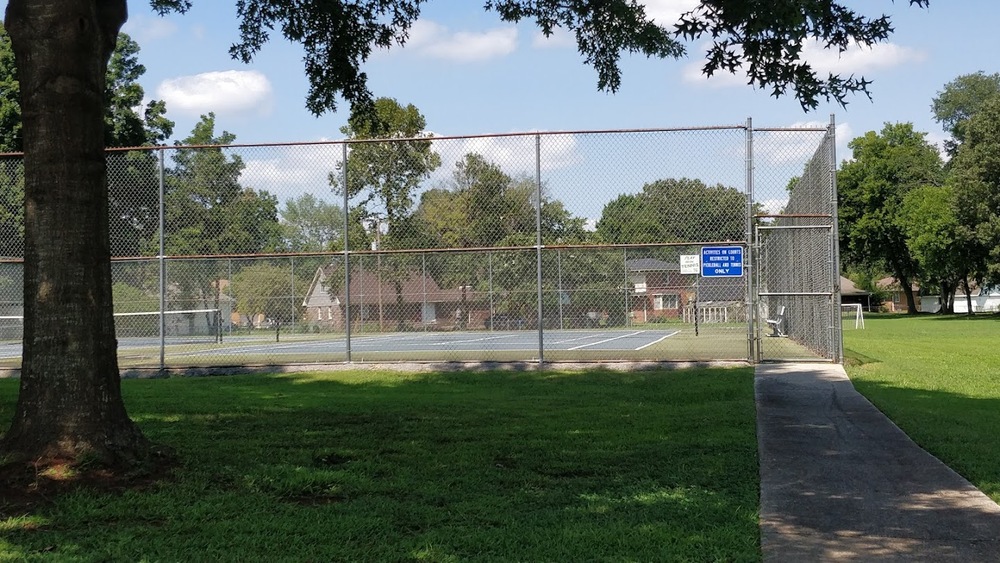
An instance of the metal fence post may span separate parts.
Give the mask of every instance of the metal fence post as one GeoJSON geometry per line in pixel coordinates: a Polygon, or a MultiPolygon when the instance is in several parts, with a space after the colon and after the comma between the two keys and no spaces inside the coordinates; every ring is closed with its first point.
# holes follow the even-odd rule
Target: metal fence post
{"type": "Polygon", "coordinates": [[[542,201],[541,176],[540,135],[535,134],[536,146],[536,233],[536,261],[537,283],[537,303],[538,337],[539,363],[540,365],[544,363],[544,329],[542,285],[542,263],[541,259],[542,249],[541,218],[541,205],[542,201]]]}
{"type": "Polygon", "coordinates": [[[290,256],[291,284],[291,314],[292,321],[291,321],[293,333],[296,325],[297,310],[295,300],[295,273],[294,256],[290,256]]]}
{"type": "Polygon", "coordinates": [[[834,292],[834,309],[833,313],[834,321],[833,326],[835,339],[833,348],[835,352],[834,362],[841,363],[844,357],[843,342],[843,329],[841,319],[841,301],[839,247],[839,222],[837,180],[836,127],[835,115],[831,114],[827,134],[829,146],[829,175],[832,234],[831,239],[833,264],[831,269],[834,292]]]}
{"type": "Polygon", "coordinates": [[[748,117],[746,123],[746,198],[747,202],[746,209],[746,253],[744,257],[744,269],[746,277],[746,300],[748,348],[748,361],[753,362],[755,358],[755,319],[757,314],[756,307],[755,290],[753,282],[754,276],[753,246],[754,200],[754,181],[753,130],[752,118],[748,117]]]}
{"type": "Polygon", "coordinates": [[[489,325],[487,328],[491,331],[493,331],[493,327],[495,323],[495,309],[494,304],[493,281],[493,252],[488,250],[488,284],[490,307],[490,312],[489,325]]]}
{"type": "Polygon", "coordinates": [[[166,328],[165,324],[166,290],[165,251],[165,150],[161,149],[159,153],[158,197],[159,201],[159,250],[158,254],[159,268],[159,335],[160,339],[159,346],[159,369],[162,373],[165,369],[165,346],[166,328]]]}
{"type": "Polygon", "coordinates": [[[344,312],[345,334],[345,362],[351,363],[351,329],[350,284],[349,231],[349,207],[347,159],[348,159],[348,145],[346,141],[342,145],[342,161],[343,213],[344,220],[343,229],[344,286],[344,312]]]}
{"type": "Polygon", "coordinates": [[[422,266],[422,300],[420,316],[421,322],[425,333],[427,330],[427,323],[425,319],[425,315],[427,310],[427,278],[426,253],[421,252],[422,266]]]}

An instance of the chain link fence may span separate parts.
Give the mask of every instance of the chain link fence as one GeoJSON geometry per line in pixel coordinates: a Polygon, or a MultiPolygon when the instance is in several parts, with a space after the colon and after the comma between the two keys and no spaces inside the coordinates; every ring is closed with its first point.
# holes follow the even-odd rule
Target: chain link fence
{"type": "MultiPolygon", "coordinates": [[[[831,225],[830,162],[821,160],[834,136],[825,127],[755,130],[749,124],[729,127],[366,140],[280,145],[237,145],[111,150],[107,156],[116,325],[122,369],[215,368],[226,366],[289,366],[346,362],[575,362],[753,360],[772,359],[774,345],[793,357],[837,359],[836,339],[820,309],[836,299],[824,281],[837,262],[830,231],[785,228],[831,225]],[[739,249],[739,256],[720,277],[698,267],[705,247],[739,249]],[[783,307],[782,338],[769,338],[761,327],[783,307]]],[[[0,158],[5,200],[0,203],[0,366],[19,367],[22,314],[23,184],[19,155],[0,158]]]]}
{"type": "Polygon", "coordinates": [[[758,313],[763,322],[758,324],[759,339],[758,360],[788,360],[822,358],[840,361],[842,352],[836,200],[836,168],[835,135],[832,127],[800,174],[787,183],[788,201],[778,214],[761,217],[756,226],[755,251],[757,258],[758,313]]]}

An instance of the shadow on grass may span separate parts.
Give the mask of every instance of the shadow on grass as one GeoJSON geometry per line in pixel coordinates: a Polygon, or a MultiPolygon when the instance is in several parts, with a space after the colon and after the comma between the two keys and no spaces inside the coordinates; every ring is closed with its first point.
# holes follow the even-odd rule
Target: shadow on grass
{"type": "MultiPolygon", "coordinates": [[[[175,480],[154,490],[115,495],[80,493],[61,498],[21,520],[8,517],[0,546],[17,556],[34,557],[54,548],[55,558],[176,560],[185,558],[319,560],[567,560],[630,559],[758,560],[757,518],[758,487],[752,373],[748,368],[633,372],[457,372],[424,374],[356,372],[130,381],[123,385],[130,412],[151,439],[174,446],[183,460],[175,480]]],[[[3,421],[11,416],[10,392],[2,385],[3,421]]]]}

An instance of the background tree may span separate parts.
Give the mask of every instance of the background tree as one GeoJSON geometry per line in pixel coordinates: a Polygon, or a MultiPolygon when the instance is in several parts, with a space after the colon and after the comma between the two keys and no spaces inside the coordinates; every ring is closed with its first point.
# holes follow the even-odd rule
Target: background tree
{"type": "Polygon", "coordinates": [[[124,33],[120,33],[117,38],[116,46],[108,65],[105,95],[106,104],[105,123],[105,142],[108,147],[133,147],[157,145],[166,140],[173,132],[174,122],[165,117],[166,109],[165,102],[156,100],[146,102],[144,89],[138,82],[147,70],[138,60],[139,46],[131,37],[124,33]]]}
{"type": "Polygon", "coordinates": [[[241,185],[240,177],[245,166],[240,156],[224,149],[235,140],[236,136],[224,130],[218,137],[214,134],[215,116],[211,113],[202,117],[189,136],[180,142],[180,146],[202,145],[208,148],[180,148],[173,155],[175,166],[166,171],[167,191],[165,197],[167,205],[166,245],[170,254],[208,255],[213,254],[254,253],[269,249],[278,243],[280,232],[277,219],[277,198],[264,190],[258,191],[241,185]]]}
{"type": "Polygon", "coordinates": [[[1000,74],[996,73],[988,75],[981,71],[976,73],[959,76],[944,86],[932,102],[932,108],[935,118],[953,138],[945,141],[945,147],[949,155],[954,156],[966,137],[966,124],[971,117],[977,113],[986,101],[1000,94],[1000,74]]]}
{"type": "MultiPolygon", "coordinates": [[[[143,89],[138,81],[145,72],[145,67],[138,62],[139,45],[123,32],[118,37],[106,74],[105,97],[105,142],[108,147],[133,147],[155,145],[171,135],[174,123],[165,117],[166,106],[162,101],[145,101],[143,89]]],[[[157,154],[146,151],[112,152],[108,157],[111,251],[113,256],[137,256],[148,240],[155,235],[158,219],[159,188],[157,154]]],[[[3,160],[4,169],[0,178],[0,256],[23,256],[23,166],[21,158],[3,160]]],[[[0,152],[17,152],[22,151],[19,89],[10,38],[0,25],[0,144],[0,152]]]]}
{"type": "Polygon", "coordinates": [[[342,234],[344,223],[343,210],[340,206],[320,200],[310,193],[286,200],[284,209],[280,212],[283,235],[287,250],[294,252],[307,252],[337,250],[341,245],[342,234]]]}
{"type": "Polygon", "coordinates": [[[747,205],[747,197],[737,189],[721,185],[709,186],[696,179],[683,178],[658,180],[644,185],[638,194],[625,194],[607,204],[597,225],[597,234],[605,241],[611,243],[626,243],[703,242],[709,240],[744,240],[746,236],[745,210],[747,205]]]}
{"type": "MultiPolygon", "coordinates": [[[[166,171],[166,217],[165,250],[170,255],[200,255],[210,257],[214,255],[255,253],[271,249],[280,244],[281,231],[277,218],[277,198],[269,193],[242,186],[239,180],[245,165],[239,155],[229,153],[223,147],[235,141],[235,136],[226,130],[216,137],[214,115],[209,113],[196,124],[190,136],[181,141],[181,145],[197,145],[203,148],[181,148],[173,154],[175,166],[166,171]]],[[[177,286],[179,293],[174,298],[185,302],[174,309],[219,309],[222,289],[219,280],[229,275],[228,261],[208,258],[171,263],[170,281],[177,286]]]]}
{"type": "MultiPolygon", "coordinates": [[[[406,230],[414,225],[409,219],[413,209],[415,195],[422,182],[440,165],[440,156],[432,150],[430,135],[425,132],[426,122],[419,110],[411,104],[404,107],[392,98],[378,98],[372,107],[361,107],[350,116],[348,124],[340,129],[350,140],[360,141],[349,145],[347,162],[342,164],[329,177],[335,192],[342,194],[346,191],[348,198],[361,198],[355,210],[369,230],[369,238],[375,242],[374,249],[379,250],[402,248],[402,241],[414,236],[406,230]],[[346,186],[343,172],[346,165],[346,186]]],[[[397,256],[384,260],[380,254],[377,258],[379,277],[394,285],[396,306],[402,308],[403,301],[402,288],[405,280],[411,277],[416,266],[415,257],[397,256]]],[[[379,304],[380,328],[382,324],[383,307],[379,304]]],[[[402,317],[398,317],[398,328],[402,329],[402,317]]]]}
{"type": "Polygon", "coordinates": [[[20,87],[16,74],[15,58],[10,39],[4,27],[0,23],[0,152],[19,152],[22,147],[21,135],[22,127],[20,99],[20,87]]]}
{"type": "MultiPolygon", "coordinates": [[[[104,164],[104,85],[107,66],[128,11],[126,0],[9,0],[4,23],[10,34],[21,90],[25,160],[25,289],[26,311],[20,392],[13,423],[0,444],[0,452],[12,459],[34,459],[37,467],[56,459],[72,460],[86,451],[106,460],[131,460],[149,453],[149,444],[128,417],[121,399],[112,311],[106,171],[104,164]]],[[[887,17],[865,18],[836,1],[796,0],[788,11],[767,11],[766,20],[745,9],[745,0],[713,0],[708,6],[683,20],[681,30],[691,40],[709,34],[721,49],[705,71],[734,70],[742,63],[752,70],[754,83],[779,93],[790,87],[807,106],[822,97],[867,91],[867,82],[830,77],[820,89],[814,72],[798,57],[805,39],[816,38],[829,48],[842,50],[857,43],[867,47],[886,39],[893,29],[887,17]]],[[[252,59],[276,30],[305,49],[304,66],[311,85],[305,105],[316,114],[335,109],[338,94],[356,106],[371,105],[366,75],[360,70],[374,49],[403,44],[419,14],[420,0],[358,0],[349,11],[339,2],[288,3],[275,0],[241,0],[237,5],[241,39],[229,51],[244,63],[252,59]]],[[[682,54],[671,29],[653,24],[640,4],[628,0],[549,2],[499,0],[486,3],[508,22],[531,18],[548,34],[558,26],[575,34],[579,50],[598,71],[599,83],[612,91],[618,86],[618,61],[623,51],[670,59],[682,54]]],[[[160,13],[189,10],[191,0],[151,0],[151,6],[160,13]]],[[[913,0],[909,3],[926,6],[928,0],[913,0]]]]}
{"type": "Polygon", "coordinates": [[[925,185],[940,186],[944,179],[943,165],[937,149],[926,141],[925,134],[914,131],[912,124],[907,123],[886,124],[880,133],[872,131],[849,142],[853,160],[845,161],[837,175],[841,258],[849,264],[887,270],[900,283],[907,301],[908,313],[919,312],[912,290],[912,283],[919,278],[918,264],[908,249],[905,228],[901,213],[903,200],[910,191],[925,185]]]}
{"type": "Polygon", "coordinates": [[[385,221],[388,237],[392,238],[395,225],[412,211],[416,191],[424,179],[440,165],[440,156],[433,152],[429,134],[425,132],[426,122],[416,107],[411,104],[404,107],[392,98],[380,98],[374,102],[374,111],[355,111],[341,130],[349,140],[362,141],[350,144],[346,167],[347,184],[343,186],[342,162],[337,171],[328,175],[336,193],[344,194],[345,189],[349,198],[361,197],[360,206],[372,220],[385,221]],[[364,142],[373,139],[381,140],[364,142]]]}
{"type": "Polygon", "coordinates": [[[972,248],[978,250],[970,259],[974,264],[987,265],[981,281],[992,284],[1000,283],[1000,96],[994,96],[983,103],[979,110],[966,121],[964,129],[964,141],[960,146],[951,166],[951,180],[955,186],[956,206],[959,224],[968,232],[966,238],[976,243],[972,248]]]}
{"type": "Polygon", "coordinates": [[[273,319],[284,324],[289,324],[297,318],[301,302],[301,298],[295,304],[292,293],[290,270],[265,262],[258,262],[243,268],[233,276],[232,283],[233,291],[236,297],[236,310],[251,319],[262,316],[267,319],[273,319]]]}
{"type": "MultiPolygon", "coordinates": [[[[496,164],[475,153],[469,153],[457,162],[449,184],[423,192],[414,216],[426,247],[445,248],[484,248],[536,244],[536,235],[538,187],[534,179],[511,177],[496,164]]],[[[473,291],[484,292],[489,291],[490,265],[493,258],[498,257],[497,265],[507,264],[497,269],[503,273],[493,277],[508,294],[530,293],[537,277],[529,274],[534,261],[525,262],[517,252],[503,256],[489,251],[437,254],[428,260],[428,268],[439,285],[446,288],[470,286],[473,291]]],[[[541,193],[541,232],[543,244],[580,243],[585,238],[584,219],[572,216],[560,201],[554,200],[543,189],[541,193]]],[[[523,316],[519,311],[501,311],[505,313],[523,316]]]]}
{"type": "Polygon", "coordinates": [[[960,286],[965,292],[969,314],[972,314],[970,290],[972,280],[981,279],[983,270],[980,260],[973,258],[977,253],[975,241],[968,236],[970,230],[962,228],[956,210],[956,200],[953,185],[948,184],[940,186],[921,186],[910,191],[903,199],[900,217],[900,224],[906,237],[907,248],[919,267],[921,284],[926,286],[937,285],[940,289],[941,313],[953,313],[956,288],[960,286]]]}

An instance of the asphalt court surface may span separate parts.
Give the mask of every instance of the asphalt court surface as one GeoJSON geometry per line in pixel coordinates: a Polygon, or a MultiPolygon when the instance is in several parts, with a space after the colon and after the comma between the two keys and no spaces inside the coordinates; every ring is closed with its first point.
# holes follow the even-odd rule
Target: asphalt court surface
{"type": "MultiPolygon", "coordinates": [[[[378,334],[366,333],[351,333],[351,352],[392,352],[475,351],[533,351],[539,348],[539,333],[533,330],[507,331],[407,332],[378,334]]],[[[202,338],[170,337],[165,341],[171,356],[195,355],[200,356],[223,355],[303,355],[345,352],[346,344],[343,334],[331,334],[326,337],[291,333],[280,335],[280,341],[275,341],[275,333],[262,331],[259,335],[224,336],[221,345],[202,338]]],[[[679,334],[680,330],[621,329],[617,330],[545,330],[543,334],[543,349],[564,351],[585,350],[610,351],[639,351],[679,334]]],[[[159,338],[119,338],[119,351],[125,351],[159,346],[159,338]]],[[[0,343],[0,358],[18,358],[22,352],[20,342],[0,343]]]]}
{"type": "MultiPolygon", "coordinates": [[[[481,351],[531,351],[539,349],[538,331],[495,331],[491,332],[441,332],[381,334],[361,333],[351,334],[351,352],[386,352],[481,351]]],[[[549,330],[544,332],[544,349],[549,350],[575,350],[632,351],[644,349],[677,334],[678,330],[574,331],[549,330]]],[[[267,342],[258,340],[242,342],[234,338],[228,340],[228,345],[192,353],[203,355],[215,353],[227,355],[241,354],[300,355],[343,352],[346,348],[344,337],[339,336],[330,339],[290,340],[283,342],[267,342]]]]}

